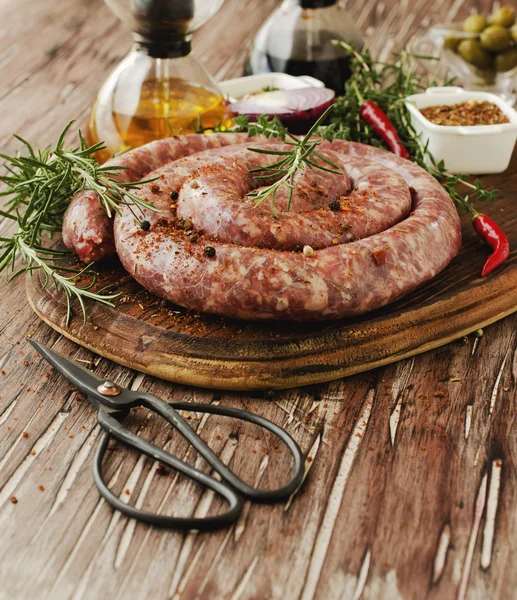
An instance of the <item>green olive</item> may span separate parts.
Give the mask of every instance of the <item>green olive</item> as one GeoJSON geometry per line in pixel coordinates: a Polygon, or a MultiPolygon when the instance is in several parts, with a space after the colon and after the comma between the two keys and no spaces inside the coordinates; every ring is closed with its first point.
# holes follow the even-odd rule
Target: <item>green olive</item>
{"type": "Polygon", "coordinates": [[[490,24],[497,25],[504,27],[511,27],[515,22],[515,14],[514,9],[508,6],[503,6],[493,12],[489,19],[490,24]]]}
{"type": "Polygon", "coordinates": [[[505,72],[509,71],[517,66],[517,47],[513,47],[504,52],[498,54],[495,58],[495,67],[498,72],[505,72]]]}
{"type": "Polygon", "coordinates": [[[482,84],[486,86],[494,85],[496,81],[496,72],[492,70],[476,70],[476,74],[482,84]]]}
{"type": "Polygon", "coordinates": [[[463,24],[463,31],[470,33],[479,33],[487,27],[487,23],[485,18],[480,15],[474,14],[466,18],[463,24]]]}
{"type": "Polygon", "coordinates": [[[517,43],[517,25],[516,25],[512,27],[510,31],[512,37],[515,43],[516,41],[517,43]]]}
{"type": "Polygon", "coordinates": [[[511,40],[509,31],[505,28],[499,25],[489,25],[481,34],[480,38],[482,46],[486,49],[492,51],[501,51],[507,49],[510,44],[511,40]]]}
{"type": "Polygon", "coordinates": [[[447,50],[452,50],[450,51],[456,52],[459,45],[462,39],[461,37],[457,37],[453,31],[451,34],[447,35],[444,39],[443,44],[443,48],[447,50]]]}
{"type": "Polygon", "coordinates": [[[466,61],[482,70],[489,69],[492,65],[492,55],[482,46],[480,41],[476,39],[466,39],[461,41],[458,47],[458,52],[462,58],[466,61]]]}

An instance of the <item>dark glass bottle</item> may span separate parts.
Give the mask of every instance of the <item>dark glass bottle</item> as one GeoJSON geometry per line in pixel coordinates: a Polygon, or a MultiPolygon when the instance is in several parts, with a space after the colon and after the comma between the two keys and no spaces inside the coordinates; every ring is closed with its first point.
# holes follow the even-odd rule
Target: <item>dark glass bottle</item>
{"type": "Polygon", "coordinates": [[[246,74],[281,72],[296,76],[309,75],[322,81],[339,95],[344,92],[344,85],[350,74],[350,60],[345,50],[332,45],[331,40],[336,39],[347,41],[362,49],[363,41],[360,34],[342,8],[337,4],[337,0],[284,0],[280,7],[272,13],[257,34],[246,68],[246,74]]]}

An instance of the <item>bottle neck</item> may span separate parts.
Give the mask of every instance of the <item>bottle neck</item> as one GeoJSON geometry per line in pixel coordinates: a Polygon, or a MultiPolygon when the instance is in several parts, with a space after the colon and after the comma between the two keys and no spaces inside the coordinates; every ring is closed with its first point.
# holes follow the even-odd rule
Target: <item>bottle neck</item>
{"type": "Polygon", "coordinates": [[[316,9],[329,7],[337,4],[338,0],[297,0],[302,9],[316,9]]]}
{"type": "Polygon", "coordinates": [[[179,58],[187,56],[191,51],[191,45],[190,38],[173,39],[169,36],[163,35],[146,35],[138,33],[134,33],[133,38],[138,51],[142,52],[153,58],[158,58],[162,59],[171,58],[179,58]]]}

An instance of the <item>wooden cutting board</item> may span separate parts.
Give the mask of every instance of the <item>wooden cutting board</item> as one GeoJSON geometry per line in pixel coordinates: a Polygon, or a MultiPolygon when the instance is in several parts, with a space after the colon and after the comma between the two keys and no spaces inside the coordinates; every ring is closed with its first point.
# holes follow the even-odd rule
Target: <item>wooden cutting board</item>
{"type": "Polygon", "coordinates": [[[437,277],[396,303],[357,319],[306,324],[290,323],[252,323],[196,314],[159,300],[143,289],[126,274],[118,262],[103,267],[100,286],[117,281],[116,289],[122,293],[115,309],[93,302],[88,304],[88,320],[85,325],[78,309],[70,324],[65,323],[65,303],[63,297],[50,287],[44,288],[38,275],[27,279],[27,291],[30,304],[38,315],[53,328],[79,344],[118,363],[175,382],[213,388],[246,390],[286,388],[328,381],[390,363],[444,344],[481,328],[517,310],[517,154],[510,168],[503,176],[485,177],[483,183],[501,190],[497,200],[481,208],[502,226],[509,237],[512,250],[509,260],[495,273],[485,279],[478,276],[490,250],[476,237],[467,214],[463,218],[463,246],[457,258],[437,277]]]}

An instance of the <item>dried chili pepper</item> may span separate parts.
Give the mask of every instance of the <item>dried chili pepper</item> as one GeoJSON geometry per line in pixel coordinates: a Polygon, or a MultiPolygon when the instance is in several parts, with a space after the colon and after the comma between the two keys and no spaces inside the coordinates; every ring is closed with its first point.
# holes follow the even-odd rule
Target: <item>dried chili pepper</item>
{"type": "Polygon", "coordinates": [[[361,104],[360,109],[360,115],[363,120],[374,129],[375,133],[384,141],[392,152],[398,156],[410,160],[410,155],[407,149],[402,143],[400,138],[394,126],[387,115],[382,110],[374,101],[365,101],[356,85],[354,85],[355,92],[361,104]]]}
{"type": "Polygon", "coordinates": [[[501,228],[490,218],[486,215],[478,213],[473,218],[473,224],[477,233],[491,248],[493,252],[484,264],[481,275],[486,276],[498,267],[508,258],[510,250],[509,242],[507,237],[501,228]]]}
{"type": "Polygon", "coordinates": [[[471,214],[474,228],[479,237],[485,241],[489,245],[493,252],[484,264],[481,275],[485,276],[492,272],[508,258],[510,250],[509,240],[498,224],[493,221],[490,217],[475,210],[466,197],[462,203],[471,214]]]}
{"type": "Polygon", "coordinates": [[[368,125],[372,126],[374,130],[390,149],[396,155],[409,160],[410,156],[408,151],[402,143],[398,134],[395,128],[387,116],[374,101],[366,101],[361,104],[360,111],[360,116],[368,125]]]}

